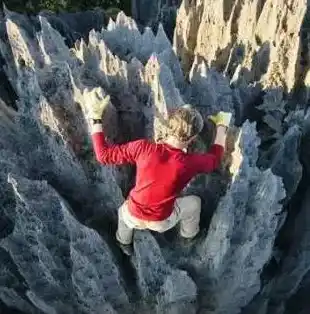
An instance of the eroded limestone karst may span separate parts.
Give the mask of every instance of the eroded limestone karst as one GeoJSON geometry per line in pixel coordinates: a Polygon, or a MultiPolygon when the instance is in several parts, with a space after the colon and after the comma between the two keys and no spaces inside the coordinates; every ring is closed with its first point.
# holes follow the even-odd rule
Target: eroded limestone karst
{"type": "MultiPolygon", "coordinates": [[[[299,58],[299,31],[306,6],[301,2],[280,1],[273,7],[271,1],[248,1],[244,3],[223,1],[222,11],[216,10],[214,1],[183,1],[179,13],[173,48],[161,24],[155,34],[149,27],[141,33],[134,20],[121,13],[100,31],[91,30],[88,40],[80,39],[70,49],[64,39],[42,14],[35,18],[39,29],[27,17],[5,10],[1,22],[0,52],[3,63],[2,71],[14,92],[9,100],[0,94],[0,303],[5,312],[15,310],[23,313],[192,313],[225,314],[250,313],[278,314],[304,313],[310,309],[306,294],[310,276],[308,209],[309,155],[310,113],[305,104],[294,100],[288,93],[296,84],[299,58]],[[168,109],[190,102],[205,115],[221,110],[232,112],[234,117],[227,144],[227,152],[219,171],[193,179],[183,193],[197,193],[203,200],[201,240],[189,247],[182,247],[175,229],[162,235],[140,230],[135,233],[133,256],[129,258],[122,255],[115,243],[117,209],[125,199],[134,179],[134,169],[128,166],[116,167],[99,165],[94,158],[84,105],[90,97],[103,97],[108,93],[112,101],[104,121],[104,127],[109,143],[119,143],[143,137],[159,139],[164,131],[168,109]],[[270,20],[274,26],[267,35],[262,26],[270,20]],[[237,48],[244,49],[244,58],[236,60],[237,48]],[[267,63],[265,56],[266,50],[271,56],[267,63]]],[[[206,126],[193,149],[206,151],[212,140],[212,127],[206,122],[206,126]]]]}
{"type": "Polygon", "coordinates": [[[256,0],[252,1],[224,0],[217,1],[207,0],[183,0],[177,17],[174,41],[177,53],[180,57],[184,70],[189,71],[194,60],[195,56],[204,60],[209,64],[226,73],[233,75],[236,70],[240,71],[248,83],[259,81],[266,87],[284,87],[290,91],[294,88],[296,83],[300,83],[300,77],[303,77],[303,71],[307,70],[300,65],[301,53],[301,28],[307,7],[307,0],[298,1],[288,0],[275,1],[271,0],[256,0]]]}

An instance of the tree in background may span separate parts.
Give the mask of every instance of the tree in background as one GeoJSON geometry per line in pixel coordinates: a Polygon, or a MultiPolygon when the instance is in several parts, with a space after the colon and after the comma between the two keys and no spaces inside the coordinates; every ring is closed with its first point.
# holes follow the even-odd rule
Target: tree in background
{"type": "Polygon", "coordinates": [[[55,12],[62,12],[60,11],[72,12],[83,11],[94,8],[99,7],[107,10],[108,15],[114,16],[117,12],[121,10],[130,15],[131,9],[131,0],[6,0],[4,2],[8,8],[13,11],[32,13],[38,12],[42,10],[49,10],[55,12]]]}

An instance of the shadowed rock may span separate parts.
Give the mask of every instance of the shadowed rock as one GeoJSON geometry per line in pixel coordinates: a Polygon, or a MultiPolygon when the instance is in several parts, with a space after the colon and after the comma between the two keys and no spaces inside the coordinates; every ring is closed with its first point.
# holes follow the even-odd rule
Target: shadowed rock
{"type": "Polygon", "coordinates": [[[249,48],[255,37],[252,25],[259,27],[275,14],[269,1],[241,4],[224,1],[220,12],[213,12],[223,22],[212,25],[207,32],[212,38],[221,31],[224,36],[234,24],[240,31],[239,42],[246,36],[245,47],[230,47],[231,38],[220,37],[195,57],[192,52],[195,47],[202,47],[202,43],[196,44],[195,30],[201,35],[209,11],[214,4],[206,6],[203,1],[193,3],[182,1],[175,38],[177,56],[161,25],[155,35],[149,27],[141,32],[134,20],[121,13],[101,31],[90,30],[88,40],[79,39],[71,48],[43,14],[36,19],[35,28],[33,20],[5,10],[5,20],[1,21],[0,48],[8,80],[17,96],[16,110],[10,109],[0,93],[0,241],[1,250],[0,299],[6,306],[30,313],[192,313],[235,314],[244,312],[266,314],[273,310],[284,314],[285,306],[304,296],[304,289],[309,286],[307,262],[307,233],[303,207],[299,212],[289,250],[278,254],[273,245],[286,218],[286,206],[296,194],[302,175],[309,175],[309,163],[307,158],[309,130],[309,114],[303,105],[288,107],[285,91],[293,87],[296,72],[290,70],[297,61],[298,40],[296,36],[299,25],[295,18],[305,12],[302,3],[287,5],[279,18],[283,23],[270,32],[277,36],[274,47],[257,43],[255,52],[249,48]],[[165,135],[169,110],[191,102],[205,117],[206,125],[197,143],[189,149],[202,152],[207,151],[214,137],[214,128],[205,116],[223,110],[231,112],[234,116],[227,141],[227,149],[222,164],[216,172],[195,178],[183,192],[200,195],[202,199],[201,232],[196,242],[185,248],[178,242],[177,227],[168,234],[154,235],[147,231],[137,231],[134,240],[134,255],[130,258],[122,257],[115,243],[115,230],[117,222],[117,210],[127,196],[134,181],[135,169],[130,166],[117,167],[98,164],[93,153],[85,104],[96,96],[100,102],[107,93],[112,97],[103,124],[108,143],[120,143],[144,137],[157,141],[165,135]],[[279,273],[266,276],[265,271],[271,267],[276,255],[283,268],[279,273]],[[257,21],[243,30],[250,7],[255,9],[257,21]],[[282,46],[287,48],[294,56],[284,65],[282,46]],[[191,73],[182,73],[179,57],[191,73]],[[295,22],[285,28],[284,22],[290,19],[295,22]],[[281,88],[271,88],[275,82],[281,82],[281,88]],[[227,50],[219,51],[224,43],[228,44],[227,50]],[[96,225],[97,232],[84,225],[96,225]],[[222,75],[213,66],[225,70],[222,75]],[[274,72],[276,64],[281,68],[274,72]]]}

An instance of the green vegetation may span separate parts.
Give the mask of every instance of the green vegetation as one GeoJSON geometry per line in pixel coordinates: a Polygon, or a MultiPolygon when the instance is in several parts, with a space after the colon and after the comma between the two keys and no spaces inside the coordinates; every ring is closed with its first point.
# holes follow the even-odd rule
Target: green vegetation
{"type": "Polygon", "coordinates": [[[120,10],[124,11],[126,14],[130,14],[131,6],[131,0],[7,0],[3,2],[7,5],[9,10],[25,13],[34,13],[38,12],[42,10],[49,10],[55,12],[63,12],[61,11],[72,12],[83,11],[94,8],[99,7],[103,9],[107,10],[113,15],[120,10]]]}

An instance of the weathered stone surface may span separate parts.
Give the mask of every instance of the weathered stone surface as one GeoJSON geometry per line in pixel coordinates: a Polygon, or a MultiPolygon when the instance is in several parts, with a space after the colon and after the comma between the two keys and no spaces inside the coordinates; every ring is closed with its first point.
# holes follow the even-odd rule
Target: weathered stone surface
{"type": "Polygon", "coordinates": [[[257,314],[264,313],[288,314],[293,313],[307,313],[309,310],[309,299],[306,292],[309,285],[309,229],[308,225],[309,215],[309,190],[308,188],[302,201],[302,206],[293,223],[293,227],[290,231],[290,241],[288,250],[285,257],[283,258],[274,280],[270,281],[252,303],[244,313],[253,313],[257,314]]]}
{"type": "Polygon", "coordinates": [[[9,174],[9,181],[13,187],[16,198],[16,212],[14,229],[10,235],[1,241],[1,247],[8,252],[28,286],[26,294],[31,302],[39,309],[45,313],[56,313],[60,312],[73,313],[77,311],[90,313],[102,310],[108,313],[115,313],[114,308],[126,308],[128,300],[120,279],[118,270],[112,259],[111,253],[105,243],[96,232],[80,224],[70,213],[67,203],[44,181],[31,181],[22,177],[9,174]]]}
{"type": "Polygon", "coordinates": [[[270,148],[266,153],[262,154],[261,159],[260,166],[265,167],[269,167],[272,169],[273,173],[283,178],[284,183],[287,193],[287,198],[290,199],[294,193],[295,193],[302,176],[302,166],[300,163],[298,153],[299,145],[301,138],[301,132],[298,126],[293,126],[286,132],[284,136],[273,145],[270,148]]]}
{"type": "Polygon", "coordinates": [[[173,44],[181,61],[185,73],[190,71],[192,64],[194,60],[194,53],[197,39],[197,35],[199,28],[201,20],[201,16],[204,9],[204,1],[200,0],[183,0],[178,12],[175,31],[173,44]]]}
{"type": "Polygon", "coordinates": [[[203,60],[199,65],[197,59],[196,59],[192,67],[190,79],[192,91],[191,98],[192,103],[199,107],[199,109],[204,107],[207,111],[204,113],[209,115],[214,113],[219,110],[233,112],[234,110],[233,96],[233,92],[230,87],[229,80],[214,69],[209,69],[203,60]]]}
{"type": "Polygon", "coordinates": [[[184,0],[181,5],[177,18],[174,45],[178,54],[181,58],[183,67],[187,73],[190,69],[195,56],[202,58],[210,65],[215,66],[218,70],[231,72],[239,63],[247,72],[247,82],[260,81],[267,87],[275,87],[282,86],[291,91],[299,78],[301,69],[299,64],[301,43],[299,34],[307,6],[306,1],[281,0],[276,3],[271,0],[263,1],[259,0],[242,2],[230,0],[213,1],[207,0],[192,1],[184,0]]]}
{"type": "MultiPolygon", "coordinates": [[[[247,69],[244,62],[232,57],[229,62],[216,53],[215,47],[221,47],[223,38],[209,44],[214,54],[210,60],[181,49],[176,55],[161,25],[155,35],[150,28],[141,33],[135,21],[121,13],[100,32],[90,31],[88,41],[81,39],[70,50],[65,41],[44,16],[37,17],[34,29],[33,21],[6,10],[1,30],[0,46],[6,74],[17,96],[16,111],[8,107],[5,101],[0,101],[0,300],[8,306],[28,313],[179,313],[237,314],[242,313],[268,314],[273,310],[287,314],[298,297],[301,301],[309,284],[307,262],[307,233],[304,207],[300,210],[288,253],[276,250],[273,244],[287,216],[287,205],[296,193],[302,174],[308,176],[309,114],[304,105],[288,107],[283,91],[294,82],[289,69],[298,57],[291,57],[288,64],[280,63],[281,88],[261,89],[276,81],[261,79],[266,71],[265,54],[269,47],[263,46],[256,56],[257,68],[247,69]],[[107,94],[112,98],[103,124],[108,143],[119,143],[139,138],[160,139],[165,133],[166,120],[169,110],[189,102],[196,106],[205,116],[220,110],[232,112],[234,117],[227,141],[227,149],[224,160],[218,171],[195,178],[184,192],[200,195],[203,200],[201,219],[201,235],[194,244],[183,247],[174,230],[166,234],[152,234],[147,231],[135,231],[134,254],[131,258],[123,257],[115,243],[117,209],[127,196],[134,179],[134,168],[99,165],[94,158],[84,104],[95,97],[101,99],[107,94]],[[283,271],[266,276],[265,271],[274,259],[283,264],[283,271]],[[178,57],[190,59],[188,81],[183,73],[178,57]],[[223,74],[210,67],[211,63],[225,67],[223,74]],[[97,231],[84,226],[92,224],[97,231]]],[[[190,16],[183,19],[183,36],[176,32],[175,41],[191,49],[196,47],[195,28],[200,36],[206,14],[205,1],[184,1],[178,14],[190,16]]],[[[257,9],[260,4],[256,1],[238,6],[231,2],[232,14],[228,6],[223,9],[228,15],[228,21],[212,26],[208,34],[229,33],[227,25],[238,10],[240,19],[251,16],[249,8],[257,9]]],[[[299,45],[295,36],[299,23],[286,26],[294,34],[291,41],[281,25],[274,30],[276,46],[272,54],[282,53],[281,46],[299,45]]],[[[208,122],[193,150],[207,151],[214,135],[214,129],[208,122]]],[[[279,15],[280,21],[295,20],[295,14],[303,14],[303,6],[299,2],[279,15]]],[[[240,31],[239,41],[247,30],[248,62],[252,57],[250,29],[240,31]]],[[[269,2],[267,0],[255,28],[267,20],[269,2]]],[[[245,25],[238,20],[230,25],[245,25]]]]}
{"type": "Polygon", "coordinates": [[[274,282],[268,309],[268,313],[275,313],[279,314],[285,312],[285,304],[287,300],[297,292],[310,269],[309,252],[310,237],[309,232],[309,222],[310,190],[308,189],[300,211],[295,221],[295,225],[292,231],[292,240],[288,254],[283,260],[280,272],[276,277],[275,282],[274,282]]]}
{"type": "Polygon", "coordinates": [[[207,237],[197,249],[197,267],[201,276],[199,280],[204,291],[202,305],[206,313],[239,313],[244,306],[260,291],[260,274],[264,265],[270,258],[279,222],[281,222],[281,213],[282,207],[279,202],[286,196],[281,179],[268,170],[261,172],[256,167],[259,141],[256,137],[255,126],[245,123],[241,129],[238,143],[233,154],[234,178],[220,202],[212,218],[207,237]]]}
{"type": "Polygon", "coordinates": [[[135,234],[135,251],[134,264],[137,271],[138,283],[142,296],[142,297],[150,307],[155,306],[157,313],[173,313],[174,310],[178,309],[182,313],[196,313],[195,303],[197,295],[197,288],[195,284],[185,271],[177,270],[172,269],[166,262],[163,256],[159,245],[149,232],[141,232],[135,234]]]}

